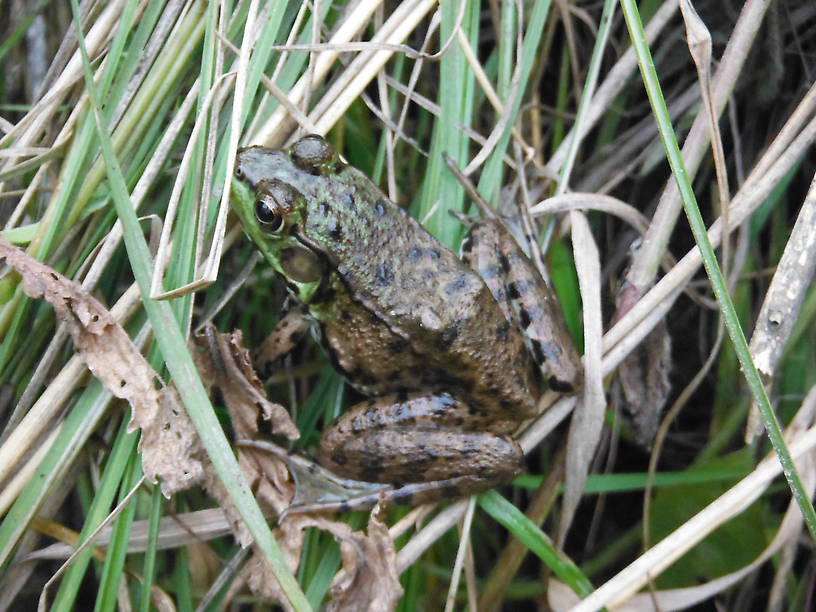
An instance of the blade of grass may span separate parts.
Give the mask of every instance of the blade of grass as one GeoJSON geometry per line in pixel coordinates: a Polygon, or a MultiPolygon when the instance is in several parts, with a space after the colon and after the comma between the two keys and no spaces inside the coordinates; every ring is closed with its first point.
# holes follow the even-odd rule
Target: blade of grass
{"type": "MultiPolygon", "coordinates": [[[[130,456],[135,449],[138,438],[138,434],[127,434],[127,423],[122,423],[98,487],[95,491],[91,507],[85,519],[79,542],[85,542],[108,515],[117,490],[122,482],[130,456]]],[[[88,547],[75,560],[73,564],[65,573],[53,604],[49,609],[53,612],[69,611],[74,609],[78,592],[92,557],[93,547],[88,547]]]]}
{"type": "Polygon", "coordinates": [[[152,494],[150,513],[149,518],[150,522],[147,548],[145,552],[142,573],[142,581],[138,612],[149,612],[151,599],[150,597],[155,578],[158,537],[163,504],[163,497],[159,486],[154,486],[152,494]]]}
{"type": "MultiPolygon", "coordinates": [[[[124,573],[125,561],[136,508],[135,500],[131,498],[112,526],[112,537],[108,547],[97,596],[95,607],[95,612],[112,612],[115,608],[121,580],[125,578],[124,573]]],[[[120,485],[119,505],[123,503],[131,494],[135,495],[133,489],[143,478],[140,457],[135,448],[128,459],[127,472],[120,485]]]]}
{"type": "Polygon", "coordinates": [[[94,81],[84,44],[77,0],[72,0],[71,4],[94,118],[115,206],[124,230],[124,239],[129,261],[143,297],[144,306],[155,332],[155,336],[166,364],[205,448],[222,482],[293,607],[297,610],[310,610],[311,608],[289,569],[259,507],[246,482],[221,428],[187,349],[185,340],[168,304],[151,300],[149,296],[151,276],[151,257],[134,212],[112,143],[102,123],[99,94],[94,81]]]}
{"type": "Polygon", "coordinates": [[[750,390],[759,409],[769,438],[776,452],[795,499],[801,509],[812,538],[816,541],[816,513],[805,491],[783,438],[775,413],[771,407],[767,394],[751,357],[747,343],[714,253],[688,177],[659,83],[638,11],[633,0],[620,0],[647,92],[670,165],[681,195],[685,211],[713,289],[721,310],[724,321],[750,390]]]}
{"type": "MultiPolygon", "coordinates": [[[[453,43],[441,58],[440,73],[439,103],[441,111],[440,120],[435,124],[430,155],[423,185],[422,196],[417,217],[423,220],[433,211],[425,224],[429,232],[450,248],[457,242],[462,226],[447,213],[452,210],[462,211],[464,199],[464,190],[453,175],[445,171],[442,153],[447,153],[461,166],[465,165],[465,139],[460,128],[461,125],[469,126],[471,122],[473,75],[459,46],[453,43]]],[[[440,40],[447,41],[451,36],[459,20],[460,2],[447,0],[440,3],[442,14],[440,30],[440,40]]],[[[461,25],[467,38],[471,38],[473,32],[478,30],[478,22],[474,23],[472,13],[465,16],[461,25]]]]}
{"type": "Polygon", "coordinates": [[[537,0],[533,7],[522,45],[522,61],[518,96],[516,95],[507,126],[495,149],[485,164],[477,188],[480,194],[489,202],[493,200],[494,194],[498,194],[501,187],[504,154],[507,148],[512,128],[516,121],[526,87],[534,62],[538,56],[538,51],[546,20],[551,4],[550,0],[537,0]]]}
{"type": "Polygon", "coordinates": [[[577,594],[582,597],[591,593],[594,589],[593,585],[573,562],[561,556],[541,529],[531,521],[516,507],[495,491],[489,491],[478,496],[479,506],[493,518],[514,534],[528,549],[539,557],[553,572],[556,576],[566,584],[577,594]]]}

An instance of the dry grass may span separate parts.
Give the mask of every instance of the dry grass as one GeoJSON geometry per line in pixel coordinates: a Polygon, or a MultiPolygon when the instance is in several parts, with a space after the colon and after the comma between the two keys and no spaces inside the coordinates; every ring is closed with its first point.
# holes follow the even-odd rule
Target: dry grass
{"type": "MultiPolygon", "coordinates": [[[[530,210],[571,331],[584,349],[587,385],[581,397],[544,396],[541,417],[520,432],[529,474],[475,501],[392,513],[388,521],[404,590],[402,609],[470,606],[482,610],[544,598],[553,609],[567,609],[588,594],[582,610],[627,603],[634,608],[669,610],[714,598],[725,608],[803,609],[812,591],[812,545],[784,480],[766,437],[754,437],[759,418],[731,339],[718,324],[719,312],[681,206],[692,187],[715,248],[729,235],[719,255],[731,298],[801,477],[803,498],[813,494],[813,272],[816,7],[806,2],[694,3],[705,27],[689,34],[691,15],[672,1],[643,3],[641,16],[668,114],[648,98],[620,5],[605,29],[601,5],[534,1],[519,16],[513,2],[437,6],[433,1],[330,3],[290,4],[250,1],[225,14],[217,3],[117,1],[80,6],[88,64],[82,59],[69,6],[12,4],[0,21],[3,88],[0,94],[0,212],[4,237],[104,301],[161,376],[176,384],[209,459],[256,543],[256,553],[280,569],[283,562],[255,499],[241,486],[224,410],[212,408],[191,365],[184,338],[207,319],[223,329],[243,328],[248,345],[257,345],[273,326],[285,292],[267,271],[247,266],[252,250],[228,213],[228,183],[236,147],[250,143],[282,147],[308,131],[327,134],[349,161],[366,172],[445,244],[455,249],[463,228],[447,211],[468,210],[464,189],[443,164],[447,152],[491,204],[530,210]],[[669,122],[683,147],[685,174],[669,167],[658,127],[669,122]]],[[[78,541],[113,520],[44,597],[54,609],[132,606],[217,606],[247,600],[243,558],[212,500],[197,488],[163,500],[157,487],[143,483],[136,434],[126,433],[130,410],[88,374],[50,305],[25,297],[18,275],[0,278],[0,409],[1,609],[29,609],[78,541]],[[174,516],[196,521],[179,532],[174,516]]],[[[295,411],[304,447],[315,441],[322,423],[347,402],[341,381],[308,341],[270,381],[269,394],[295,411]]],[[[319,607],[341,562],[339,547],[326,531],[309,530],[293,580],[280,579],[290,605],[319,607]]],[[[365,518],[354,514],[347,520],[358,529],[365,518]]]]}

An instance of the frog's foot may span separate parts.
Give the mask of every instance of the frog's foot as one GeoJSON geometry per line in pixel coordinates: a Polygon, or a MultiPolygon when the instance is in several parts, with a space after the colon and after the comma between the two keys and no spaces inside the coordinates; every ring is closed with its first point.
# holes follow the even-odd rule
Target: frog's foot
{"type": "Polygon", "coordinates": [[[306,315],[307,309],[302,306],[295,306],[286,313],[266,339],[253,353],[253,361],[257,369],[264,376],[268,376],[274,370],[273,365],[277,360],[291,352],[309,328],[309,323],[306,315]]]}
{"type": "Polygon", "coordinates": [[[260,440],[240,440],[236,443],[240,446],[256,448],[274,454],[286,464],[295,482],[295,494],[289,506],[279,517],[280,522],[286,514],[319,511],[334,511],[371,508],[376,504],[380,494],[393,488],[389,485],[342,478],[305,457],[289,452],[272,442],[260,440]],[[367,503],[356,505],[355,500],[363,500],[367,503]],[[349,500],[354,503],[348,505],[349,500]]]}
{"type": "Polygon", "coordinates": [[[360,481],[346,481],[384,488],[378,491],[359,495],[342,500],[292,504],[286,510],[281,517],[281,521],[285,515],[318,512],[368,511],[378,504],[385,507],[399,505],[414,506],[446,499],[453,499],[481,492],[502,483],[498,481],[492,482],[470,475],[464,475],[437,481],[413,483],[397,486],[385,485],[360,481]]]}

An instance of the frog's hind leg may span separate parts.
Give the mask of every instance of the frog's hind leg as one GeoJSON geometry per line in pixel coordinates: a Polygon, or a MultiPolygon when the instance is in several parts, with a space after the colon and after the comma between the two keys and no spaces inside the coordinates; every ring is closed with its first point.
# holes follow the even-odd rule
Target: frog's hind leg
{"type": "Polygon", "coordinates": [[[511,479],[520,472],[522,452],[517,442],[507,435],[492,432],[503,428],[480,423],[478,414],[472,415],[472,422],[466,419],[470,411],[466,405],[447,395],[434,396],[419,396],[388,404],[389,398],[382,398],[353,407],[322,435],[320,446],[320,464],[341,476],[367,481],[407,485],[411,483],[425,483],[463,477],[462,485],[468,485],[460,494],[483,490],[511,479]]]}
{"type": "Polygon", "coordinates": [[[581,363],[564,320],[560,305],[553,291],[510,234],[497,222],[488,220],[474,223],[462,244],[462,257],[482,278],[509,321],[524,332],[523,337],[537,364],[546,375],[550,387],[556,391],[573,392],[582,385],[581,363]]]}

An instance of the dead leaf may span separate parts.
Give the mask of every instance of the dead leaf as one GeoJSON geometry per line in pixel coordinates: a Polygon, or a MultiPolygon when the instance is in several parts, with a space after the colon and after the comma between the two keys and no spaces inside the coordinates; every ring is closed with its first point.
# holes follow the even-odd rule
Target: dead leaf
{"type": "MultiPolygon", "coordinates": [[[[332,533],[341,543],[342,567],[330,588],[330,600],[326,610],[338,612],[364,610],[375,612],[386,612],[394,610],[403,593],[398,577],[395,549],[386,526],[379,518],[380,506],[371,511],[367,534],[361,531],[353,531],[347,524],[316,515],[289,515],[274,533],[292,572],[296,571],[303,542],[303,530],[307,527],[313,527],[332,533]]],[[[245,567],[244,578],[254,593],[279,601],[288,609],[286,601],[266,566],[256,554],[245,567]]]]}
{"type": "Polygon", "coordinates": [[[247,350],[242,343],[242,333],[238,330],[228,334],[219,332],[211,325],[207,325],[202,333],[196,334],[192,340],[197,350],[193,350],[193,357],[207,391],[211,393],[214,388],[218,388],[222,396],[233,423],[237,437],[251,439],[258,431],[257,419],[260,412],[264,419],[270,422],[273,434],[282,435],[291,440],[299,439],[299,432],[284,406],[268,401],[262,384],[253,367],[247,350]]]}
{"type": "Polygon", "coordinates": [[[658,323],[639,346],[622,361],[618,368],[618,381],[622,390],[624,399],[622,416],[632,430],[638,443],[647,448],[652,445],[671,386],[669,377],[671,370],[671,340],[664,320],[658,323]]]}
{"type": "MultiPolygon", "coordinates": [[[[223,333],[208,325],[202,333],[195,335],[193,339],[193,354],[195,363],[208,392],[212,396],[215,389],[219,391],[231,419],[237,440],[257,440],[259,416],[270,422],[272,432],[292,440],[299,438],[299,432],[284,406],[269,401],[249,358],[249,354],[243,345],[241,332],[223,333]]],[[[237,451],[239,463],[263,508],[279,516],[288,505],[294,494],[294,484],[284,463],[273,455],[247,447],[239,447],[237,451]]],[[[207,478],[206,488],[225,506],[229,516],[240,523],[228,500],[221,497],[221,487],[216,484],[217,478],[207,478]]],[[[242,534],[238,540],[249,543],[248,534],[242,534]]]]}
{"type": "Polygon", "coordinates": [[[203,478],[202,453],[200,442],[175,389],[165,386],[124,330],[105,307],[77,284],[0,238],[0,256],[21,275],[24,291],[31,298],[47,300],[54,308],[58,319],[67,324],[77,352],[89,369],[112,394],[127,401],[133,410],[129,430],[142,429],[139,448],[146,477],[154,482],[160,477],[163,494],[168,497],[177,491],[189,488],[203,478]]]}
{"type": "MultiPolygon", "coordinates": [[[[278,582],[262,555],[255,549],[250,559],[242,570],[241,577],[247,584],[252,592],[269,600],[278,602],[286,611],[293,610],[287,598],[281,590],[278,582]]],[[[306,515],[288,517],[273,533],[289,569],[295,573],[299,564],[304,538],[304,529],[312,524],[306,515]]]]}
{"type": "MultiPolygon", "coordinates": [[[[241,332],[223,333],[208,325],[203,332],[194,336],[191,343],[193,358],[202,380],[211,397],[217,389],[229,415],[238,440],[258,440],[258,416],[270,422],[272,432],[292,440],[299,438],[299,432],[284,407],[268,400],[262,385],[252,365],[248,352],[243,346],[241,332]]],[[[294,483],[285,464],[274,455],[249,447],[239,446],[236,451],[240,467],[252,489],[266,516],[280,516],[290,504],[295,492],[294,483]]],[[[203,486],[224,510],[237,540],[242,546],[251,545],[252,538],[219,478],[212,470],[207,469],[203,486]]]]}
{"type": "Polygon", "coordinates": [[[399,582],[399,576],[396,566],[396,553],[387,528],[378,518],[380,509],[379,505],[372,510],[368,526],[368,535],[358,532],[353,532],[347,537],[334,533],[341,538],[341,553],[343,561],[343,569],[336,577],[330,589],[330,600],[327,610],[333,611],[360,610],[368,610],[374,612],[383,612],[394,610],[404,591],[399,582]]]}

